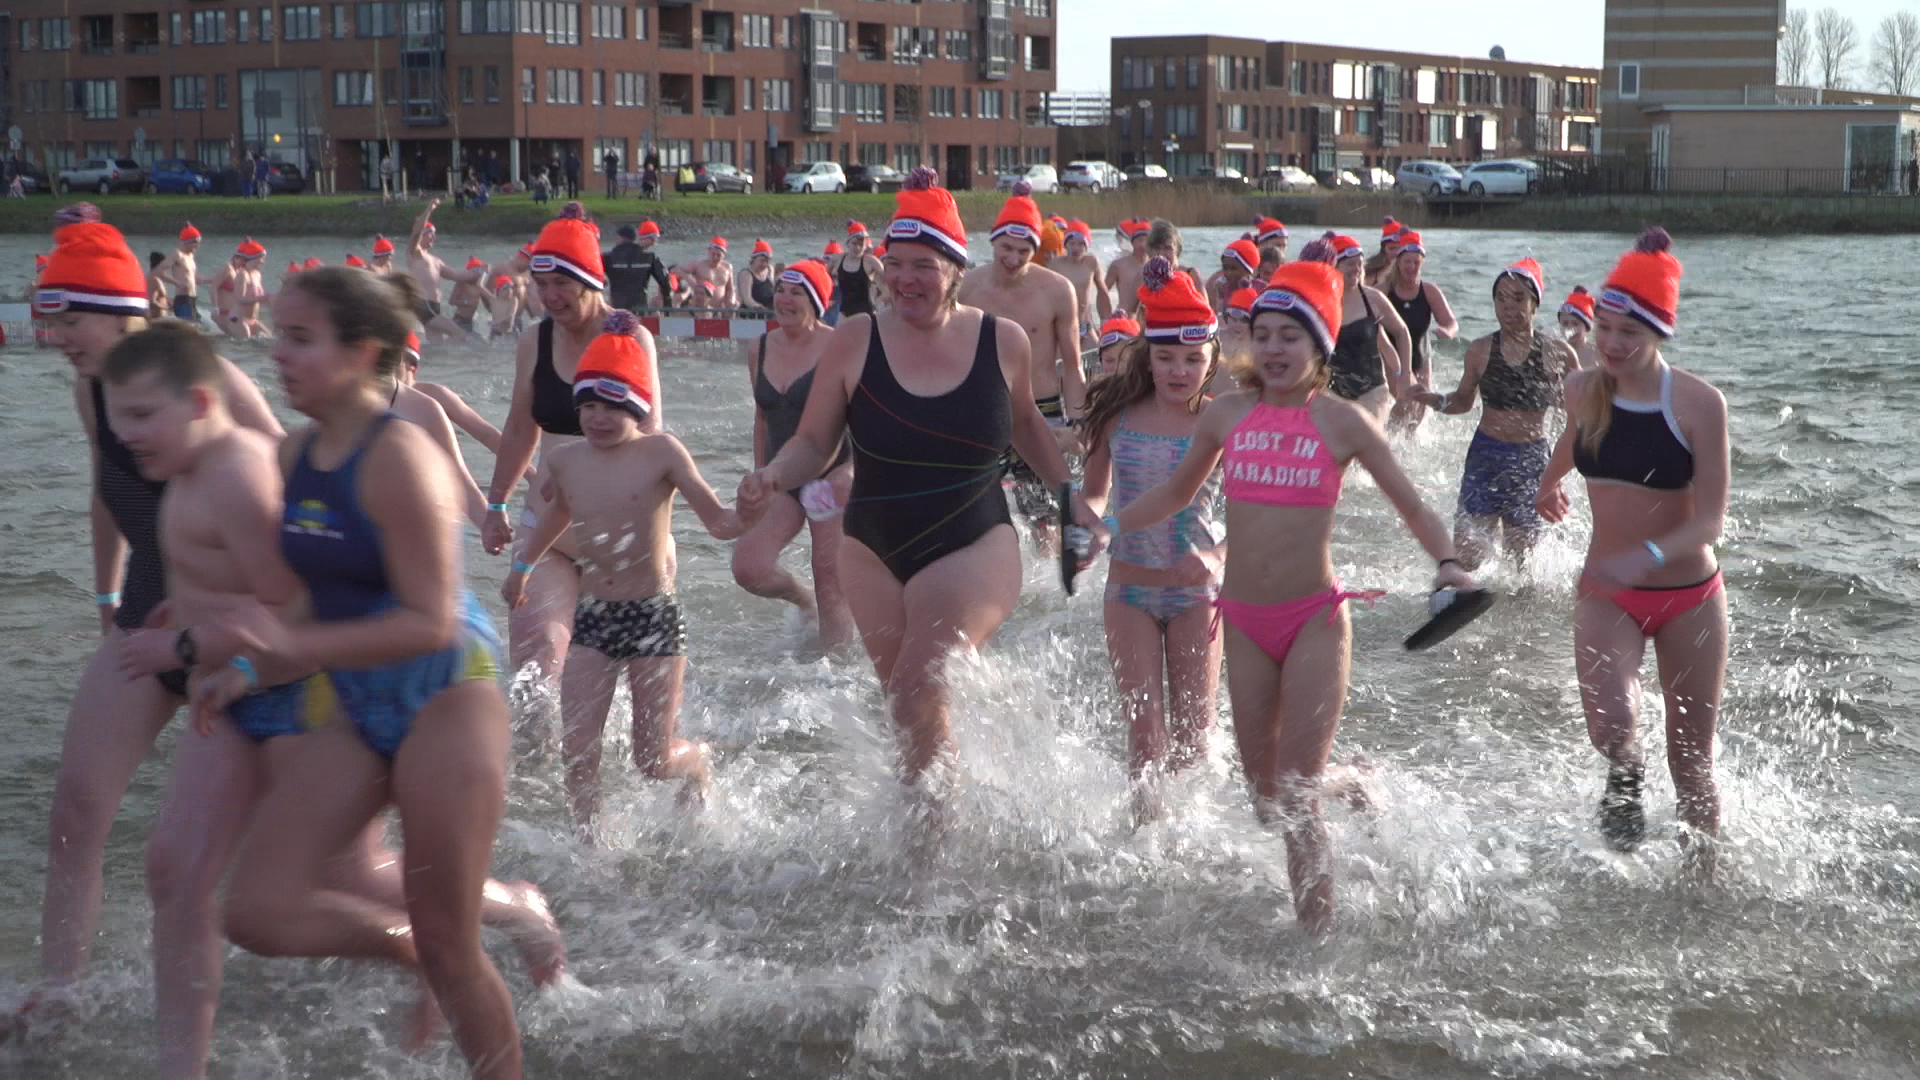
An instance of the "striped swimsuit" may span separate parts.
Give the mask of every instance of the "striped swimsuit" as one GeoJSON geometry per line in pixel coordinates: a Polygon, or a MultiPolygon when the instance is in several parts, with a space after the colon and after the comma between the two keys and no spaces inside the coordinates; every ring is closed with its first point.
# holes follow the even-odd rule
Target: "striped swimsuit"
{"type": "MultiPolygon", "coordinates": [[[[1114,536],[1110,552],[1115,561],[1150,569],[1172,569],[1190,552],[1215,548],[1224,536],[1224,528],[1214,520],[1214,507],[1222,476],[1217,468],[1188,506],[1149,529],[1114,536]]],[[[1112,506],[1126,506],[1171,476],[1187,453],[1191,437],[1151,435],[1127,427],[1124,413],[1113,425],[1108,440],[1113,475],[1112,506]]],[[[1146,586],[1108,582],[1106,598],[1138,608],[1156,620],[1163,628],[1190,609],[1212,602],[1216,586],[1146,586]]]]}

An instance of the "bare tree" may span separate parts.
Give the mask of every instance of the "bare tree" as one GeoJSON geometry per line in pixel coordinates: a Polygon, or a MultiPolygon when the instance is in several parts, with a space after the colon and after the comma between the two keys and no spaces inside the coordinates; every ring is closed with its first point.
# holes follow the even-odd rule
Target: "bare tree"
{"type": "Polygon", "coordinates": [[[1813,42],[1808,11],[1804,8],[1788,9],[1778,48],[1778,68],[1776,80],[1781,86],[1805,86],[1813,50],[1813,42]]]}
{"type": "Polygon", "coordinates": [[[1818,12],[1813,25],[1813,57],[1822,88],[1835,89],[1844,87],[1852,56],[1858,45],[1858,29],[1852,19],[1830,6],[1818,12]]]}
{"type": "Polygon", "coordinates": [[[1869,68],[1875,82],[1891,94],[1904,96],[1911,93],[1920,79],[1920,17],[1907,10],[1899,10],[1884,17],[1875,31],[1869,68]]]}

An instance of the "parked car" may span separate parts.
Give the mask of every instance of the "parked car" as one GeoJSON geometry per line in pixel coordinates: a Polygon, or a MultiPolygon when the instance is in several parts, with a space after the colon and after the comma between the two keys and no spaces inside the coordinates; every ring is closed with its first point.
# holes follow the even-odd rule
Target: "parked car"
{"type": "Polygon", "coordinates": [[[1461,188],[1461,174],[1452,166],[1444,162],[1429,160],[1415,160],[1400,165],[1395,177],[1398,189],[1403,193],[1419,195],[1445,195],[1457,193],[1461,188]]]}
{"type": "Polygon", "coordinates": [[[1492,160],[1473,163],[1462,173],[1460,186],[1467,194],[1477,197],[1488,195],[1524,195],[1537,191],[1540,185],[1540,168],[1530,161],[1518,160],[1492,160]]]}
{"type": "Polygon", "coordinates": [[[1183,178],[1187,183],[1233,191],[1243,191],[1251,187],[1251,182],[1240,170],[1230,167],[1222,167],[1200,166],[1193,176],[1183,178]]]}
{"type": "Polygon", "coordinates": [[[681,193],[692,192],[703,192],[708,193],[725,192],[752,193],[754,182],[752,175],[730,164],[718,162],[700,162],[691,164],[687,179],[676,180],[676,190],[681,193]]]}
{"type": "Polygon", "coordinates": [[[791,193],[841,192],[848,190],[848,178],[841,166],[836,162],[824,161],[820,162],[799,162],[789,168],[784,178],[787,190],[791,193]]]}
{"type": "Polygon", "coordinates": [[[1054,166],[1046,164],[1032,164],[1012,173],[1002,174],[998,177],[997,187],[1001,190],[1010,190],[1015,183],[1025,179],[1031,186],[1033,194],[1054,194],[1060,192],[1060,180],[1054,166]]]}
{"type": "Polygon", "coordinates": [[[846,169],[848,190],[878,193],[900,190],[905,180],[905,175],[893,167],[883,164],[855,164],[846,169]]]}
{"type": "Polygon", "coordinates": [[[79,166],[60,171],[56,179],[56,188],[62,195],[76,190],[97,192],[104,195],[116,191],[142,191],[146,182],[146,171],[138,162],[130,158],[116,159],[95,158],[82,161],[79,166]]]}
{"type": "Polygon", "coordinates": [[[1317,190],[1319,186],[1313,177],[1304,170],[1296,166],[1289,165],[1267,169],[1263,174],[1261,184],[1262,190],[1285,192],[1308,192],[1317,190]]]}
{"type": "Polygon", "coordinates": [[[1126,166],[1122,173],[1126,183],[1171,183],[1171,177],[1163,166],[1151,164],[1135,164],[1126,166]]]}
{"type": "Polygon", "coordinates": [[[145,189],[149,194],[181,194],[196,195],[209,193],[213,188],[212,171],[201,162],[182,159],[161,159],[154,162],[148,171],[145,189]]]}
{"type": "Polygon", "coordinates": [[[1060,173],[1059,184],[1063,190],[1076,190],[1097,194],[1104,190],[1113,190],[1125,183],[1126,175],[1105,161],[1077,161],[1069,163],[1065,170],[1060,173]]]}
{"type": "Polygon", "coordinates": [[[1352,171],[1343,170],[1320,170],[1314,174],[1316,182],[1323,188],[1338,189],[1344,188],[1358,190],[1364,186],[1361,178],[1352,171]]]}
{"type": "Polygon", "coordinates": [[[299,167],[291,163],[274,161],[270,163],[268,178],[268,190],[270,194],[292,194],[303,193],[306,189],[306,181],[299,167]]]}
{"type": "Polygon", "coordinates": [[[13,160],[0,167],[0,190],[9,185],[15,176],[19,176],[23,193],[28,195],[52,192],[52,188],[46,171],[37,166],[25,161],[13,160]]]}

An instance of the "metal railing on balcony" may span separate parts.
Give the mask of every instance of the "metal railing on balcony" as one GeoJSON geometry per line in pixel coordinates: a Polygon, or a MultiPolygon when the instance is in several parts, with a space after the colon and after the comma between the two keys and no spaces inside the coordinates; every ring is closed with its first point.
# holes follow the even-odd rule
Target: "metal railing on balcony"
{"type": "Polygon", "coordinates": [[[662,31],[657,35],[660,48],[688,50],[693,49],[693,41],[691,33],[678,33],[662,31]]]}
{"type": "Polygon", "coordinates": [[[158,53],[160,43],[158,39],[130,39],[127,43],[127,50],[128,54],[149,55],[158,53]]]}
{"type": "Polygon", "coordinates": [[[674,99],[662,97],[659,102],[658,111],[663,115],[686,116],[691,115],[691,107],[686,99],[674,99]]]}
{"type": "Polygon", "coordinates": [[[701,40],[701,50],[706,52],[727,53],[734,51],[734,43],[731,35],[704,35],[701,40]]]}
{"type": "Polygon", "coordinates": [[[729,103],[709,101],[703,101],[701,108],[701,114],[706,117],[720,117],[734,115],[734,110],[729,103]]]}

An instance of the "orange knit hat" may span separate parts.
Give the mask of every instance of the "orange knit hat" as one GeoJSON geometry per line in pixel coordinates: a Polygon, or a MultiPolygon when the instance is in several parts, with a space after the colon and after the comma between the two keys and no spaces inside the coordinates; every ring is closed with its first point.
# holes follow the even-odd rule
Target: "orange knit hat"
{"type": "Polygon", "coordinates": [[[421,362],[421,343],[418,334],[410,331],[406,337],[404,347],[407,358],[417,367],[421,362]]]}
{"type": "Polygon", "coordinates": [[[751,252],[752,255],[766,255],[771,256],[773,253],[772,245],[767,241],[763,239],[756,239],[751,252]]]}
{"type": "Polygon", "coordinates": [[[267,249],[255,241],[251,237],[247,237],[236,248],[236,255],[248,260],[263,258],[267,249]]]}
{"type": "Polygon", "coordinates": [[[623,310],[617,310],[605,319],[602,332],[584,350],[578,364],[573,390],[576,409],[586,401],[596,400],[621,406],[643,421],[650,414],[654,395],[647,349],[637,338],[642,325],[637,315],[623,310]]]}
{"type": "Polygon", "coordinates": [[[1099,329],[1099,348],[1103,349],[1139,337],[1141,333],[1140,323],[1123,314],[1115,314],[1105,321],[1099,329]]]}
{"type": "Polygon", "coordinates": [[[637,236],[642,237],[657,237],[661,235],[661,230],[658,224],[650,220],[640,222],[637,231],[637,236]]]}
{"type": "Polygon", "coordinates": [[[846,234],[850,239],[854,237],[868,237],[869,233],[867,226],[857,220],[847,219],[846,224],[846,234]]]}
{"type": "Polygon", "coordinates": [[[844,249],[838,241],[829,241],[825,248],[823,253],[829,256],[840,255],[844,253],[844,249]]]}
{"type": "Polygon", "coordinates": [[[83,221],[62,226],[54,231],[55,246],[42,270],[34,298],[34,312],[44,315],[72,311],[145,316],[148,312],[145,271],[118,229],[104,223],[83,221]]]}
{"type": "Polygon", "coordinates": [[[1364,258],[1365,252],[1359,241],[1353,237],[1334,233],[1330,230],[1323,234],[1322,238],[1331,246],[1336,264],[1341,260],[1352,257],[1364,258]]]}
{"type": "Polygon", "coordinates": [[[372,247],[373,256],[389,255],[393,254],[395,249],[393,243],[383,235],[377,235],[372,247]]]}
{"type": "Polygon", "coordinates": [[[1040,244],[1043,225],[1041,213],[1030,195],[1031,185],[1024,180],[1015,182],[1012,188],[1013,194],[1006,200],[989,236],[990,241],[1005,237],[1026,241],[1034,245],[1037,251],[1040,244]]]}
{"type": "Polygon", "coordinates": [[[1066,230],[1067,236],[1078,235],[1090,245],[1092,241],[1092,234],[1091,227],[1084,221],[1077,219],[1069,220],[1066,230]]]}
{"type": "Polygon", "coordinates": [[[824,316],[832,297],[834,287],[831,275],[821,263],[807,260],[788,267],[778,276],[781,283],[799,285],[806,289],[815,308],[816,317],[824,316]]]}
{"type": "Polygon", "coordinates": [[[202,236],[201,232],[188,221],[180,232],[178,238],[181,242],[196,241],[200,240],[202,236]]]}
{"type": "Polygon", "coordinates": [[[1213,339],[1217,331],[1217,322],[1213,310],[1186,273],[1176,271],[1166,259],[1156,256],[1148,261],[1142,272],[1142,284],[1136,294],[1143,310],[1144,335],[1151,344],[1199,344],[1213,339]]]}
{"type": "Polygon", "coordinates": [[[323,268],[324,264],[321,260],[316,257],[309,257],[304,262],[302,266],[303,270],[311,270],[323,268]]]}
{"type": "Polygon", "coordinates": [[[1253,242],[1245,239],[1240,239],[1228,244],[1223,254],[1240,263],[1249,274],[1254,273],[1258,268],[1260,261],[1260,254],[1253,242]]]}
{"type": "Polygon", "coordinates": [[[471,269],[484,267],[488,264],[477,256],[470,256],[466,264],[466,269],[471,269]]]}
{"type": "Polygon", "coordinates": [[[1252,287],[1244,287],[1234,291],[1228,300],[1226,306],[1226,312],[1233,315],[1237,315],[1244,319],[1250,319],[1253,307],[1260,293],[1252,287]]]}
{"type": "Polygon", "coordinates": [[[1334,268],[1323,261],[1305,259],[1283,265],[1274,274],[1253,306],[1254,317],[1267,312],[1279,313],[1295,319],[1311,334],[1325,356],[1332,356],[1341,322],[1345,280],[1334,268]]]}
{"type": "Polygon", "coordinates": [[[1594,317],[1595,299],[1584,286],[1575,286],[1557,312],[1561,315],[1570,315],[1578,319],[1590,330],[1594,328],[1594,317]]]}
{"type": "Polygon", "coordinates": [[[1509,277],[1519,280],[1529,288],[1537,305],[1544,300],[1546,278],[1543,270],[1535,259],[1529,257],[1521,260],[1501,271],[1494,280],[1496,290],[1500,281],[1509,277]]]}
{"type": "Polygon", "coordinates": [[[302,268],[298,261],[290,261],[285,272],[285,276],[291,276],[300,273],[302,268]]]}
{"type": "Polygon", "coordinates": [[[346,258],[345,265],[350,268],[366,268],[367,264],[357,254],[349,253],[346,258]]]}
{"type": "Polygon", "coordinates": [[[1599,307],[1639,319],[1663,337],[1672,337],[1677,327],[1678,282],[1684,270],[1672,251],[1672,238],[1663,228],[1651,227],[1641,234],[1633,250],[1624,255],[1606,281],[1598,300],[1599,307]]]}
{"type": "Polygon", "coordinates": [[[1407,230],[1399,235],[1397,254],[1417,253],[1424,256],[1426,252],[1420,235],[1417,231],[1407,230]]]}
{"type": "Polygon", "coordinates": [[[717,250],[723,253],[729,251],[729,244],[725,237],[719,236],[713,236],[708,243],[709,250],[717,250]]]}
{"type": "Polygon", "coordinates": [[[1285,240],[1288,236],[1286,226],[1278,220],[1270,217],[1261,219],[1256,223],[1255,232],[1255,240],[1257,244],[1263,245],[1275,240],[1285,240]]]}
{"type": "Polygon", "coordinates": [[[534,243],[530,263],[531,271],[537,273],[560,273],[573,278],[592,290],[606,291],[605,273],[600,253],[598,230],[585,219],[577,204],[569,203],[562,213],[543,228],[534,243]]]}
{"type": "Polygon", "coordinates": [[[885,236],[890,246],[902,242],[926,244],[965,269],[968,263],[967,236],[952,194],[938,186],[938,173],[927,165],[913,169],[896,196],[896,211],[885,236]]]}
{"type": "Polygon", "coordinates": [[[1389,215],[1384,217],[1381,233],[1382,242],[1389,242],[1397,240],[1401,235],[1410,230],[1389,215]]]}

